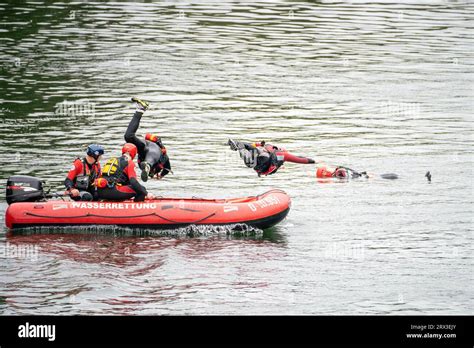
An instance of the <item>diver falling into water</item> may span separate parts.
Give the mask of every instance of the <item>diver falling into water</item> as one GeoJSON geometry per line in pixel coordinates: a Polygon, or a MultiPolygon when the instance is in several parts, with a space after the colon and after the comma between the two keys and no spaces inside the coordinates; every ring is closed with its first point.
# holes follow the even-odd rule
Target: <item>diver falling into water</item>
{"type": "Polygon", "coordinates": [[[312,164],[316,162],[313,159],[294,155],[282,148],[269,144],[264,141],[256,143],[250,143],[242,142],[231,139],[229,139],[228,144],[232,150],[239,151],[240,157],[243,159],[246,166],[253,169],[257,172],[258,176],[275,174],[285,161],[303,164],[312,164]]]}
{"type": "Polygon", "coordinates": [[[141,170],[141,179],[146,182],[149,177],[156,177],[157,179],[161,179],[171,171],[170,161],[165,147],[162,142],[161,138],[156,135],[148,133],[146,134],[145,139],[141,139],[136,136],[136,132],[140,124],[141,119],[144,113],[149,107],[149,103],[134,96],[131,100],[136,103],[136,110],[128,126],[124,136],[126,142],[134,144],[138,150],[138,163],[141,170]]]}

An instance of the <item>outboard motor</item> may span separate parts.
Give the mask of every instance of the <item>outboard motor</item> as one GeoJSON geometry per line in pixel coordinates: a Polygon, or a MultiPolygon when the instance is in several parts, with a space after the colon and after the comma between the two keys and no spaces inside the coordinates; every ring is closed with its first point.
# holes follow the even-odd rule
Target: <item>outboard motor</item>
{"type": "Polygon", "coordinates": [[[9,177],[7,181],[6,194],[6,200],[9,205],[13,203],[22,202],[33,202],[38,201],[44,198],[45,194],[43,188],[43,183],[40,179],[30,176],[22,176],[18,175],[9,177]]]}

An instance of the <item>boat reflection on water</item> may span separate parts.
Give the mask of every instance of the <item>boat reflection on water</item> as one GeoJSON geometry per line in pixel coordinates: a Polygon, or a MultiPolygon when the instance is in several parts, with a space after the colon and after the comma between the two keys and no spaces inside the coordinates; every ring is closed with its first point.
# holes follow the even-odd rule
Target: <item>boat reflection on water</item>
{"type": "Polygon", "coordinates": [[[165,262],[167,249],[177,249],[191,257],[212,253],[233,245],[251,244],[256,245],[264,243],[269,243],[284,247],[286,243],[284,235],[280,234],[277,227],[272,228],[264,231],[242,225],[237,230],[235,226],[191,226],[174,230],[154,230],[121,228],[116,226],[62,227],[50,227],[32,228],[9,231],[6,235],[8,244],[18,249],[25,249],[34,247],[39,253],[56,256],[62,259],[68,259],[78,262],[111,264],[118,266],[137,265],[142,258],[152,255],[156,262],[147,266],[153,268],[160,267],[161,263],[165,262]]]}

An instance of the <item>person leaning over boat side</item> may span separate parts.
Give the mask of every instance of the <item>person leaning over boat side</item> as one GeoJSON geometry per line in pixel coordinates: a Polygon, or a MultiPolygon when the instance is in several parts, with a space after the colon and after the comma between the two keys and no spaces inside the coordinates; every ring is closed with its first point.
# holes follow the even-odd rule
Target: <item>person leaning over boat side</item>
{"type": "Polygon", "coordinates": [[[131,100],[136,103],[136,110],[130,122],[124,135],[124,138],[127,143],[131,143],[137,146],[138,152],[138,163],[142,172],[141,173],[141,179],[145,182],[149,179],[147,178],[156,176],[157,179],[161,179],[171,171],[171,167],[169,158],[167,154],[167,149],[163,144],[161,138],[156,135],[148,133],[146,134],[145,139],[141,139],[136,136],[136,132],[140,124],[141,118],[146,110],[149,108],[149,103],[143,100],[133,97],[131,100]]]}
{"type": "Polygon", "coordinates": [[[94,184],[95,181],[100,175],[101,170],[99,161],[101,156],[104,154],[104,148],[100,145],[92,144],[87,147],[86,155],[83,159],[77,158],[73,163],[72,167],[68,173],[64,183],[66,190],[65,194],[68,194],[74,201],[90,201],[99,199],[94,184]]]}
{"type": "Polygon", "coordinates": [[[100,199],[114,201],[121,201],[133,198],[135,202],[143,201],[146,199],[154,199],[154,195],[147,192],[146,188],[139,183],[136,177],[135,166],[133,160],[137,154],[137,148],[134,144],[126,143],[122,148],[122,156],[120,157],[112,158],[107,161],[103,168],[101,177],[97,181],[97,191],[100,199]]]}
{"type": "Polygon", "coordinates": [[[267,144],[263,141],[256,143],[246,143],[229,139],[228,144],[232,150],[236,151],[238,150],[240,155],[247,167],[252,168],[257,172],[258,176],[265,175],[270,175],[276,173],[278,169],[282,166],[285,161],[296,163],[307,164],[316,163],[313,159],[304,157],[296,156],[288,152],[284,149],[270,144],[267,144]]]}

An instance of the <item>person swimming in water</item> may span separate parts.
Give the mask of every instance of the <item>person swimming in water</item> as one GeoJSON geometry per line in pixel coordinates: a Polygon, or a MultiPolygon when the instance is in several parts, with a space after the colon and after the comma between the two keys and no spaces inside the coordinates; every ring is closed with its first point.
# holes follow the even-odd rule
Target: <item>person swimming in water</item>
{"type": "MultiPolygon", "coordinates": [[[[322,179],[335,178],[345,180],[361,178],[370,178],[375,177],[375,175],[364,171],[359,172],[347,167],[343,166],[328,166],[322,165],[317,167],[316,174],[316,178],[322,179]]],[[[384,179],[395,180],[393,179],[398,179],[398,175],[393,173],[388,173],[386,174],[381,174],[380,177],[384,179]]]]}

